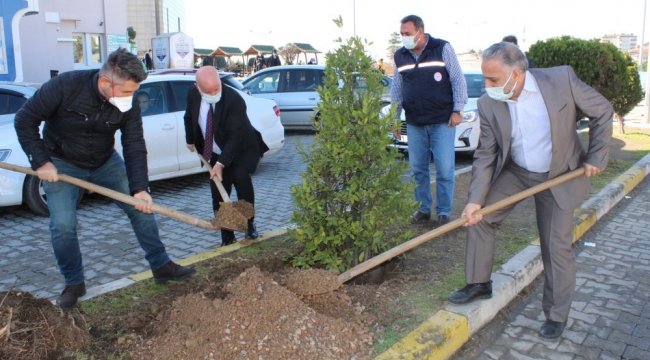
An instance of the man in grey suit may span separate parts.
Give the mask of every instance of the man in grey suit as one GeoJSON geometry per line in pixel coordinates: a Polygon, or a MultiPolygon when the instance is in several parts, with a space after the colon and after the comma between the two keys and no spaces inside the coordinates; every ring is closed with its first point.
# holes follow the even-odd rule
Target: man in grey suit
{"type": "Polygon", "coordinates": [[[613,109],[607,99],[577,78],[570,66],[529,70],[525,55],[514,44],[503,42],[493,45],[483,52],[482,71],[486,81],[486,95],[478,100],[481,131],[479,145],[475,152],[467,205],[461,214],[468,219],[466,258],[466,287],[450,295],[449,302],[462,305],[473,300],[493,297],[490,277],[494,258],[495,230],[513,209],[514,204],[485,216],[474,214],[480,209],[516,193],[580,167],[584,167],[585,175],[534,195],[542,259],[545,271],[545,282],[542,304],[546,319],[539,333],[542,338],[558,338],[564,331],[575,289],[575,257],[572,249],[573,233],[573,210],[585,199],[589,186],[589,176],[599,174],[606,166],[612,130],[613,109]],[[575,131],[576,117],[579,108],[589,119],[589,149],[585,152],[575,131]]]}

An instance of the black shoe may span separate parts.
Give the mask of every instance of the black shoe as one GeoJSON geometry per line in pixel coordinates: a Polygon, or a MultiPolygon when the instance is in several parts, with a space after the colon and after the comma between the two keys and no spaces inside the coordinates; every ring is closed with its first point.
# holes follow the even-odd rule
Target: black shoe
{"type": "Polygon", "coordinates": [[[61,295],[57,299],[57,303],[62,310],[66,311],[71,309],[75,307],[78,303],[78,299],[86,294],[86,289],[85,282],[81,282],[81,283],[73,285],[66,285],[61,295]]]}
{"type": "Polygon", "coordinates": [[[441,226],[449,223],[450,221],[450,220],[449,216],[445,215],[439,215],[438,218],[438,224],[441,226]]]}
{"type": "Polygon", "coordinates": [[[558,322],[547,319],[541,328],[538,334],[540,338],[549,339],[555,339],[561,336],[566,325],[566,321],[564,322],[558,322]]]}
{"type": "Polygon", "coordinates": [[[254,239],[258,238],[259,235],[255,225],[253,219],[252,219],[248,221],[248,227],[245,238],[248,239],[254,240],[254,239]]]}
{"type": "Polygon", "coordinates": [[[233,231],[227,230],[221,230],[222,243],[221,246],[226,246],[232,244],[236,242],[236,239],[233,231]]]}
{"type": "Polygon", "coordinates": [[[170,280],[179,281],[183,280],[193,275],[196,271],[193,267],[189,266],[182,266],[177,264],[170,260],[170,261],[165,264],[159,268],[152,271],[153,273],[154,282],[158,284],[163,284],[170,280]]]}
{"type": "Polygon", "coordinates": [[[476,299],[486,299],[492,297],[492,282],[490,281],[485,283],[469,284],[460,290],[452,294],[449,298],[449,302],[456,304],[464,304],[472,301],[476,299]]]}
{"type": "Polygon", "coordinates": [[[431,217],[431,213],[425,213],[418,210],[410,217],[410,220],[411,224],[415,224],[422,223],[430,221],[431,217]]]}

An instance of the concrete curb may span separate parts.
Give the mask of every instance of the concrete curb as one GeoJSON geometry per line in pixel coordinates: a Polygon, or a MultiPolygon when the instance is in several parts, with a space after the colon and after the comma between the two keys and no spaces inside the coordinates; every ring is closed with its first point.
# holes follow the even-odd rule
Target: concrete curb
{"type": "MultiPolygon", "coordinates": [[[[499,311],[508,304],[543,271],[539,246],[539,238],[512,258],[492,275],[493,287],[493,298],[464,305],[449,304],[397,343],[380,355],[375,359],[446,359],[453,355],[472,335],[494,318],[499,311]]],[[[574,216],[574,242],[590,229],[600,218],[608,212],[650,173],[650,153],[629,169],[576,209],[574,216]]]]}

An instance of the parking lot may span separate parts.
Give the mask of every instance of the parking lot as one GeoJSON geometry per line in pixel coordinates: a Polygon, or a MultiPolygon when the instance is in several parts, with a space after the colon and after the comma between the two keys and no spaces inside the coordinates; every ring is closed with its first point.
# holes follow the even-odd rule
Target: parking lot
{"type": "MultiPolygon", "coordinates": [[[[25,205],[0,208],[0,291],[6,291],[16,282],[15,289],[26,290],[39,297],[54,297],[62,290],[63,282],[51,249],[48,218],[36,216],[25,205]]],[[[85,269],[87,287],[97,286],[149,269],[127,218],[109,199],[94,194],[85,196],[78,210],[78,230],[85,269]]],[[[296,149],[296,141],[308,147],[313,141],[313,134],[303,133],[287,133],[285,145],[278,153],[262,160],[253,178],[256,195],[256,224],[260,234],[288,226],[293,209],[290,186],[300,182],[300,173],[307,168],[296,149]]],[[[210,192],[206,173],[151,183],[152,195],[156,203],[206,219],[212,217],[210,192]]],[[[182,259],[220,246],[220,232],[200,229],[169,218],[157,215],[161,236],[172,259],[182,259]]],[[[466,168],[471,162],[471,156],[457,156],[456,168],[466,168]]]]}

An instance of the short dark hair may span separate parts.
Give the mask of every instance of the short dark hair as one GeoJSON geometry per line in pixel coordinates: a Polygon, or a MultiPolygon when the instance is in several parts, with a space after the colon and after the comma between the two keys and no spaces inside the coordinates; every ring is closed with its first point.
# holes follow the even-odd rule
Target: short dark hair
{"type": "Polygon", "coordinates": [[[147,78],[147,74],[143,67],[142,63],[137,56],[123,48],[120,48],[110,54],[107,60],[103,65],[99,72],[100,76],[117,78],[123,81],[131,80],[139,83],[147,78]]]}
{"type": "Polygon", "coordinates": [[[512,43],[516,45],[518,45],[518,41],[516,36],[512,35],[508,35],[503,38],[502,41],[512,43]]]}
{"type": "Polygon", "coordinates": [[[418,16],[414,15],[408,15],[401,20],[401,24],[404,24],[408,22],[413,22],[414,25],[416,29],[422,29],[424,28],[424,24],[422,19],[418,16]]]}
{"type": "Polygon", "coordinates": [[[483,51],[482,55],[483,61],[488,61],[494,59],[500,60],[503,64],[512,69],[519,69],[524,72],[528,70],[529,68],[528,60],[522,51],[515,44],[504,41],[494,44],[487,49],[483,51]]]}

